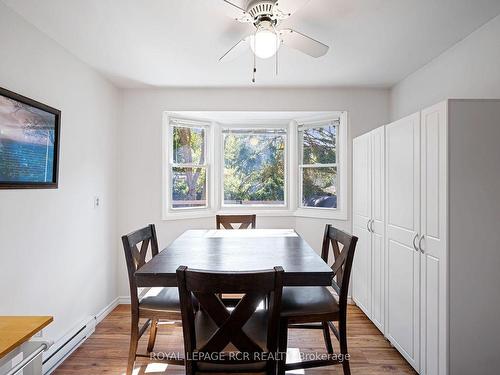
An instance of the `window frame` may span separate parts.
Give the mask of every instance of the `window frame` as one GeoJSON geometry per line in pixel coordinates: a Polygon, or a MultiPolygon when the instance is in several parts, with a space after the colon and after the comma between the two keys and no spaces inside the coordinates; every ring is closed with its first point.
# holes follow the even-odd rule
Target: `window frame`
{"type": "Polygon", "coordinates": [[[319,119],[312,121],[305,121],[297,122],[296,136],[297,146],[297,206],[294,216],[305,217],[322,218],[338,220],[347,220],[347,202],[348,197],[347,186],[347,139],[347,111],[342,111],[337,118],[329,118],[319,119]],[[304,206],[302,202],[303,186],[303,168],[321,168],[336,167],[337,171],[337,181],[336,186],[337,208],[304,206]],[[336,163],[303,164],[303,160],[301,160],[301,148],[299,132],[303,129],[308,129],[331,125],[332,122],[338,122],[336,125],[337,129],[336,150],[336,163]]]}
{"type": "Polygon", "coordinates": [[[340,123],[340,119],[338,120],[320,121],[306,125],[300,125],[297,129],[298,137],[297,135],[298,145],[298,171],[299,175],[298,180],[298,191],[299,195],[298,200],[298,208],[303,209],[312,209],[335,210],[338,208],[338,203],[336,208],[305,206],[303,203],[303,191],[304,169],[311,168],[335,168],[337,171],[337,182],[335,187],[337,191],[336,197],[338,202],[339,195],[338,194],[338,154],[337,156],[340,123]],[[336,138],[335,157],[336,163],[326,163],[304,164],[302,156],[303,152],[303,142],[301,145],[301,137],[299,136],[300,132],[309,129],[316,129],[330,126],[333,122],[336,129],[335,134],[336,138]]]}
{"type": "Polygon", "coordinates": [[[201,120],[195,120],[166,114],[164,118],[163,145],[164,162],[163,165],[163,195],[165,202],[163,205],[163,215],[164,219],[168,217],[186,213],[193,213],[193,217],[199,217],[200,212],[208,213],[212,205],[210,179],[211,181],[211,148],[210,143],[211,135],[210,122],[201,120]],[[174,168],[205,168],[205,174],[206,203],[204,206],[186,207],[173,207],[174,202],[173,198],[172,183],[173,174],[172,172],[174,168]],[[173,156],[173,139],[174,127],[191,128],[204,129],[204,164],[174,163],[173,156]]]}
{"type": "Polygon", "coordinates": [[[220,210],[233,211],[243,211],[247,208],[258,211],[267,209],[270,210],[285,210],[289,209],[289,158],[289,125],[277,124],[258,125],[254,124],[250,125],[237,125],[231,126],[227,124],[220,124],[219,132],[220,152],[220,161],[218,166],[220,170],[219,177],[219,192],[218,192],[220,203],[218,206],[220,210]],[[224,157],[224,143],[225,129],[236,130],[267,130],[280,129],[284,130],[285,145],[284,156],[284,203],[279,205],[271,204],[250,204],[244,205],[224,204],[224,170],[225,166],[224,157]]]}

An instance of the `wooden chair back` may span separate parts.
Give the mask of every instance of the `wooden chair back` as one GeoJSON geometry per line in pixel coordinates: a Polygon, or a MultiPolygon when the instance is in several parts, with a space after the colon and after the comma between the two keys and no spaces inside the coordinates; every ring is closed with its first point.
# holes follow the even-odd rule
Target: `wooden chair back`
{"type": "MultiPolygon", "coordinates": [[[[272,270],[245,272],[214,272],[190,269],[184,266],[177,268],[177,278],[181,307],[185,349],[186,358],[213,358],[196,361],[189,361],[186,365],[186,374],[195,373],[200,362],[213,363],[221,365],[237,365],[263,362],[262,355],[266,353],[276,355],[278,342],[278,330],[284,272],[282,267],[276,267],[272,270]],[[244,332],[243,327],[255,313],[267,313],[267,343],[263,348],[252,337],[252,332],[244,332]],[[198,342],[195,324],[195,315],[201,311],[210,317],[217,327],[215,331],[203,344],[198,342]],[[226,307],[219,296],[223,293],[243,293],[244,295],[232,311],[226,307]],[[248,353],[249,358],[243,360],[224,351],[230,343],[235,348],[235,352],[248,353]],[[269,310],[257,311],[260,304],[266,296],[270,299],[269,310]],[[215,353],[218,357],[214,359],[211,355],[215,353]]],[[[276,360],[268,360],[266,366],[270,370],[274,369],[276,360]]]]}
{"type": "Polygon", "coordinates": [[[139,301],[138,296],[137,286],[135,278],[135,272],[146,263],[149,248],[151,250],[151,257],[156,256],[159,252],[156,232],[154,224],[147,225],[148,226],[130,233],[126,235],[122,236],[122,240],[128,272],[132,308],[138,308],[139,301]],[[140,250],[138,246],[140,243],[140,250]]]}
{"type": "Polygon", "coordinates": [[[355,249],[358,238],[342,231],[329,224],[326,224],[323,240],[322,251],[321,257],[328,265],[329,263],[330,248],[332,249],[333,255],[333,263],[331,267],[334,274],[334,278],[332,281],[332,288],[335,290],[339,297],[339,306],[342,312],[347,310],[347,300],[350,276],[351,272],[355,249]],[[341,244],[342,248],[338,245],[341,244]]]}
{"type": "Polygon", "coordinates": [[[216,228],[221,230],[221,225],[225,229],[249,229],[247,228],[256,229],[256,215],[216,215],[216,228]],[[238,228],[233,227],[233,224],[241,224],[238,228]]]}

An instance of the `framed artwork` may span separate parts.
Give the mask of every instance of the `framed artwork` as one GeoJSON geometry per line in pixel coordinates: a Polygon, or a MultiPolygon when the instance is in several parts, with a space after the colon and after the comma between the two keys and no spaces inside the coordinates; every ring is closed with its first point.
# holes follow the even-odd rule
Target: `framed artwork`
{"type": "Polygon", "coordinates": [[[61,111],[5,89],[0,88],[0,189],[33,189],[58,188],[58,165],[61,111]]]}

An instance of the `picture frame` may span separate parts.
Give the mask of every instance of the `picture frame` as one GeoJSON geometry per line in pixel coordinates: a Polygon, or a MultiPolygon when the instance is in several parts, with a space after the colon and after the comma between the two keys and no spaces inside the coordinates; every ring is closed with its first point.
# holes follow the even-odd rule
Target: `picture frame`
{"type": "Polygon", "coordinates": [[[60,137],[61,111],[24,96],[0,87],[0,189],[58,189],[58,184],[60,137]]]}

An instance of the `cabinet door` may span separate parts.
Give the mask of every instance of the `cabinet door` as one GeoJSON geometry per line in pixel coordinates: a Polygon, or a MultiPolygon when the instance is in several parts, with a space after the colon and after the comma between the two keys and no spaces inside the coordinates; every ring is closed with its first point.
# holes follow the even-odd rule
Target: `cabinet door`
{"type": "Polygon", "coordinates": [[[385,219],[384,215],[385,209],[385,151],[385,127],[381,127],[371,131],[371,168],[372,186],[371,193],[372,199],[371,203],[372,219],[371,229],[373,229],[371,243],[372,259],[371,298],[372,296],[371,318],[375,325],[384,333],[384,320],[385,262],[385,235],[385,219]]]}
{"type": "Polygon", "coordinates": [[[444,102],[423,111],[421,115],[421,208],[421,225],[422,239],[419,244],[421,252],[421,374],[429,375],[446,374],[447,369],[446,336],[447,299],[446,295],[447,283],[447,190],[447,104],[444,102]]]}
{"type": "Polygon", "coordinates": [[[371,189],[370,146],[370,134],[365,134],[353,140],[353,234],[358,237],[358,241],[354,258],[353,265],[352,295],[355,302],[364,312],[367,316],[371,316],[371,234],[368,230],[368,223],[371,218],[371,189]]]}
{"type": "Polygon", "coordinates": [[[419,340],[420,332],[419,328],[420,298],[420,254],[414,245],[419,233],[420,207],[420,114],[414,114],[386,126],[386,215],[387,229],[386,236],[387,274],[386,335],[391,342],[417,371],[419,371],[419,355],[420,351],[419,340]]]}

